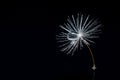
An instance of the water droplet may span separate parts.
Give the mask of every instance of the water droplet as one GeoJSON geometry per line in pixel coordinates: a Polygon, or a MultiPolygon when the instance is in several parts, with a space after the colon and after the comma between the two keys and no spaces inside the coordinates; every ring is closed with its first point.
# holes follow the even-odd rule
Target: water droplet
{"type": "Polygon", "coordinates": [[[78,39],[78,35],[75,33],[68,33],[67,38],[69,40],[77,40],[78,39]]]}

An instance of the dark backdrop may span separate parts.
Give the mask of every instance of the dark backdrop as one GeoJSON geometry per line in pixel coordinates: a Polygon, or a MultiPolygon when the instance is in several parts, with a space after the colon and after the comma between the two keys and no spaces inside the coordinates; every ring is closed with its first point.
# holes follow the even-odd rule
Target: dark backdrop
{"type": "MultiPolygon", "coordinates": [[[[63,24],[68,15],[75,15],[79,12],[90,14],[99,18],[104,26],[103,25],[102,32],[103,32],[100,36],[100,38],[96,40],[96,44],[92,45],[91,44],[91,48],[95,57],[97,68],[96,73],[95,80],[106,80],[110,79],[114,80],[119,78],[119,70],[120,72],[119,65],[119,59],[120,61],[119,54],[119,30],[120,22],[119,24],[120,15],[119,8],[104,7],[103,8],[102,3],[100,7],[91,7],[83,5],[74,4],[72,5],[66,3],[62,4],[62,2],[60,3],[55,4],[55,6],[49,5],[49,2],[44,2],[46,3],[43,7],[39,6],[35,6],[40,4],[36,2],[33,3],[33,5],[28,3],[28,7],[17,7],[22,3],[16,2],[16,4],[14,7],[4,8],[0,8],[0,34],[1,58],[2,73],[4,78],[15,79],[20,79],[18,78],[24,79],[45,80],[92,80],[91,59],[87,48],[83,48],[83,50],[80,50],[74,54],[74,56],[64,54],[64,53],[60,52],[58,47],[57,46],[55,36],[59,28],[58,28],[60,24],[63,24]]],[[[26,3],[23,4],[26,5],[26,3]]]]}

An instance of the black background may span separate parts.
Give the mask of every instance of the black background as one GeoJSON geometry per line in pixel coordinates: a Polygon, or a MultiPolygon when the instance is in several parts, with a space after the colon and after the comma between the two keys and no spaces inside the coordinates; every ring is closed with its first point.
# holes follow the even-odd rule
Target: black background
{"type": "Polygon", "coordinates": [[[71,16],[72,14],[75,15],[79,12],[90,14],[99,18],[104,26],[103,25],[102,31],[104,32],[100,35],[100,39],[96,40],[96,44],[95,45],[91,45],[91,48],[95,57],[97,68],[96,73],[95,80],[106,80],[110,79],[114,80],[119,79],[119,73],[120,69],[119,68],[119,59],[120,61],[119,54],[119,29],[120,25],[119,21],[120,17],[119,7],[109,7],[107,4],[103,5],[102,4],[97,2],[95,3],[90,3],[82,2],[85,4],[80,3],[64,2],[51,2],[45,1],[44,3],[38,2],[12,2],[5,4],[9,7],[4,6],[3,8],[0,8],[0,34],[1,58],[1,63],[2,69],[1,67],[2,73],[4,78],[13,79],[23,79],[46,80],[92,80],[91,59],[87,48],[82,48],[84,49],[77,52],[76,52],[74,56],[64,54],[64,53],[59,52],[59,50],[57,46],[55,36],[59,30],[58,25],[63,24],[68,15],[71,16]],[[92,5],[92,7],[89,6],[92,5]],[[89,4],[88,6],[86,5],[89,4]],[[99,4],[101,5],[96,5],[99,4]]]}

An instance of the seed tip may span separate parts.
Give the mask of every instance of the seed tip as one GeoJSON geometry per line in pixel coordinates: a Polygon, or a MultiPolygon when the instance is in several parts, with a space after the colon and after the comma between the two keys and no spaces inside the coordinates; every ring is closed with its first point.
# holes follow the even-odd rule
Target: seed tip
{"type": "Polygon", "coordinates": [[[96,70],[96,66],[95,65],[91,68],[94,70],[96,70]]]}

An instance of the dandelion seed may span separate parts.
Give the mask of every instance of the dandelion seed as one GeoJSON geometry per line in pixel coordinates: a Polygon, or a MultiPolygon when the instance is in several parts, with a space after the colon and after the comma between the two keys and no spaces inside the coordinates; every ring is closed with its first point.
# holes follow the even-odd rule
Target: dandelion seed
{"type": "Polygon", "coordinates": [[[67,53],[68,54],[74,54],[75,51],[78,47],[79,45],[81,50],[84,46],[84,44],[87,46],[90,52],[92,57],[93,65],[92,69],[94,70],[96,69],[95,62],[92,52],[89,46],[91,42],[92,43],[96,43],[90,39],[98,38],[98,37],[97,33],[98,34],[101,32],[100,27],[103,25],[99,23],[98,19],[93,19],[95,18],[90,19],[90,15],[84,16],[86,15],[80,14],[82,15],[78,14],[77,15],[75,19],[75,16],[72,15],[71,19],[69,16],[67,20],[67,21],[68,22],[63,25],[60,25],[60,27],[65,31],[61,32],[58,36],[57,34],[58,41],[62,43],[61,45],[63,45],[61,51],[63,51],[67,53]],[[67,43],[68,42],[70,43],[67,43]]]}

